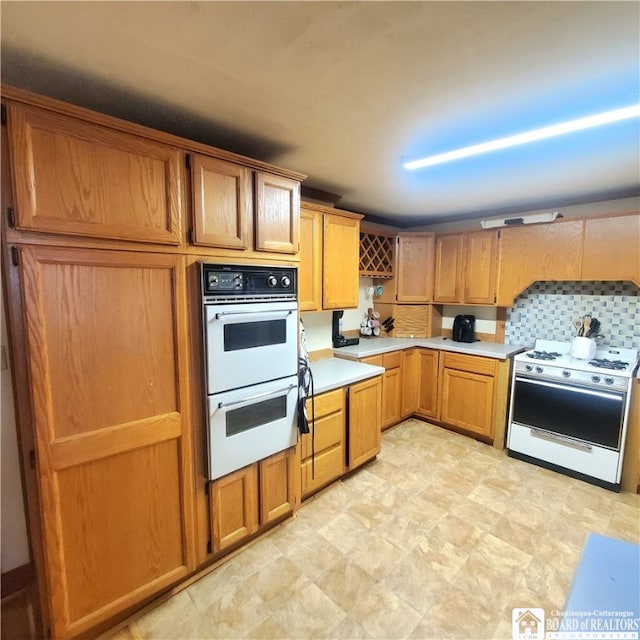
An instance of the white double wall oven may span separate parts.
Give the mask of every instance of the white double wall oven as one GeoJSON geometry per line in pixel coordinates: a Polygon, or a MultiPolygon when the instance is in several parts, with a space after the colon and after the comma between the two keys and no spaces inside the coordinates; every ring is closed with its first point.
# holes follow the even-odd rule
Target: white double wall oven
{"type": "Polygon", "coordinates": [[[298,315],[296,292],[296,269],[291,267],[242,266],[200,263],[203,311],[203,332],[205,355],[205,382],[207,393],[207,422],[209,479],[213,480],[296,444],[298,435],[296,415],[298,392],[298,315]]]}

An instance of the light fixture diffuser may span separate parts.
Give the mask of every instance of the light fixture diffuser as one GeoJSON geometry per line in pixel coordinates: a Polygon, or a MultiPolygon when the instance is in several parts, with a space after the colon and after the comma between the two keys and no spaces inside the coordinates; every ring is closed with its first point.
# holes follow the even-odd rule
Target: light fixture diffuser
{"type": "Polygon", "coordinates": [[[413,170],[510,147],[516,146],[581,130],[591,128],[640,116],[640,103],[630,106],[585,117],[545,127],[479,144],[432,156],[427,157],[404,163],[403,167],[408,170],[413,170]]]}

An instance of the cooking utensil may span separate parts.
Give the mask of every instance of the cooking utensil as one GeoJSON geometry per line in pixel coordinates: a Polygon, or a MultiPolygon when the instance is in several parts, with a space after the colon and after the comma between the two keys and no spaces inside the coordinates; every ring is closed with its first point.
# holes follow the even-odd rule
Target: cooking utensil
{"type": "Polygon", "coordinates": [[[580,331],[582,327],[583,320],[581,319],[574,319],[573,321],[573,325],[576,331],[576,335],[578,336],[580,335],[580,331]]]}
{"type": "Polygon", "coordinates": [[[600,321],[592,317],[589,332],[586,337],[596,337],[600,329],[601,325],[600,321]]]}
{"type": "Polygon", "coordinates": [[[590,333],[591,320],[591,316],[589,315],[585,315],[583,319],[583,336],[588,337],[590,333]]]}

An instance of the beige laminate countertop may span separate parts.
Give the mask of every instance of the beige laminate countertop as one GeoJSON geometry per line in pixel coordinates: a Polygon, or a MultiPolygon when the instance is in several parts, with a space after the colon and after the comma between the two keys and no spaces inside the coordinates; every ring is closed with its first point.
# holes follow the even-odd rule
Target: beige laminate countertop
{"type": "Polygon", "coordinates": [[[354,360],[389,352],[414,347],[420,347],[455,352],[504,360],[524,350],[528,347],[517,345],[511,345],[481,341],[470,343],[460,343],[446,337],[422,338],[395,338],[387,337],[365,338],[361,337],[358,345],[350,346],[337,349],[333,349],[334,356],[341,359],[354,360]]]}
{"type": "Polygon", "coordinates": [[[314,395],[352,384],[375,376],[384,374],[385,368],[340,358],[330,357],[311,362],[310,366],[313,377],[314,387],[313,391],[314,395]]]}

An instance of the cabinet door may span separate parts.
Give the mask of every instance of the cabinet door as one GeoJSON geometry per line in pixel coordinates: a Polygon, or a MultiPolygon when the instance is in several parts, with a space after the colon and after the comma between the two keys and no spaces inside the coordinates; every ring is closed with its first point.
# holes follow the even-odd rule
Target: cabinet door
{"type": "Polygon", "coordinates": [[[494,386],[494,377],[444,367],[442,371],[441,392],[442,401],[441,410],[441,421],[487,437],[492,437],[492,421],[494,386]]]}
{"type": "Polygon", "coordinates": [[[640,215],[632,215],[599,219],[586,219],[585,224],[584,247],[582,262],[581,279],[586,280],[627,280],[635,282],[640,286],[640,215]]]}
{"type": "Polygon", "coordinates": [[[299,469],[300,461],[296,459],[294,447],[269,457],[259,462],[260,486],[260,524],[263,525],[278,519],[292,512],[297,506],[300,500],[300,476],[299,469]]]}
{"type": "Polygon", "coordinates": [[[418,349],[409,349],[403,351],[402,370],[402,391],[401,414],[403,418],[417,412],[419,404],[420,390],[420,357],[418,349]]]}
{"type": "Polygon", "coordinates": [[[464,302],[478,304],[495,304],[497,269],[497,232],[485,231],[464,234],[464,266],[462,280],[464,291],[464,302]]]}
{"type": "Polygon", "coordinates": [[[207,246],[245,250],[249,248],[252,206],[251,171],[247,168],[234,163],[193,153],[191,164],[192,174],[194,229],[194,244],[207,246]]]}
{"type": "Polygon", "coordinates": [[[261,172],[256,172],[256,215],[255,222],[256,250],[279,253],[295,254],[299,252],[300,186],[299,182],[283,177],[261,172]]]}
{"type": "Polygon", "coordinates": [[[463,254],[463,236],[460,234],[437,236],[435,242],[434,290],[434,302],[462,302],[462,290],[461,281],[463,254]]]}
{"type": "Polygon", "coordinates": [[[17,218],[16,226],[21,229],[76,235],[179,245],[181,241],[181,208],[182,152],[169,146],[37,108],[8,104],[8,120],[12,165],[14,169],[17,218]]]}
{"type": "Polygon", "coordinates": [[[387,370],[383,376],[382,387],[382,428],[385,429],[399,422],[401,418],[402,378],[400,366],[395,368],[387,370]]]}
{"type": "Polygon", "coordinates": [[[579,280],[582,258],[583,220],[572,221],[507,228],[500,231],[500,249],[497,305],[502,306],[512,306],[515,297],[536,281],[552,280],[579,280]]]}
{"type": "Polygon", "coordinates": [[[323,298],[323,309],[335,309],[356,308],[358,304],[359,293],[358,289],[359,283],[358,265],[359,259],[359,219],[333,214],[323,214],[323,276],[322,280],[323,298]]]}
{"type": "Polygon", "coordinates": [[[258,497],[258,464],[253,464],[212,482],[210,486],[212,522],[212,535],[213,551],[217,552],[238,542],[256,532],[259,526],[258,497]]]}
{"type": "Polygon", "coordinates": [[[398,302],[430,302],[433,298],[433,272],[434,250],[434,238],[433,234],[425,235],[411,234],[411,235],[398,235],[396,298],[398,302]]]}
{"type": "Polygon", "coordinates": [[[45,247],[23,247],[20,251],[37,463],[53,638],[78,635],[182,579],[194,566],[190,425],[187,374],[184,260],[177,256],[45,247]]]}
{"type": "Polygon", "coordinates": [[[420,378],[419,401],[418,411],[421,415],[438,419],[438,372],[439,352],[434,350],[424,349],[419,349],[420,363],[420,378]]]}
{"type": "Polygon", "coordinates": [[[348,451],[348,467],[352,470],[373,458],[380,452],[381,440],[381,375],[377,377],[349,386],[348,451]]]}
{"type": "Polygon", "coordinates": [[[320,213],[301,207],[300,216],[300,262],[298,270],[298,303],[300,311],[316,311],[321,309],[322,299],[322,217],[320,213]]]}

